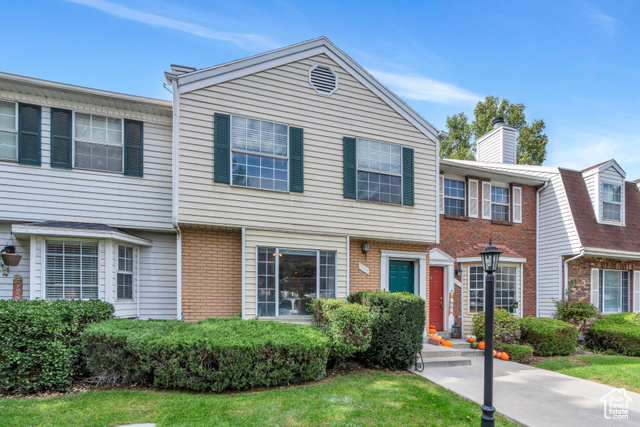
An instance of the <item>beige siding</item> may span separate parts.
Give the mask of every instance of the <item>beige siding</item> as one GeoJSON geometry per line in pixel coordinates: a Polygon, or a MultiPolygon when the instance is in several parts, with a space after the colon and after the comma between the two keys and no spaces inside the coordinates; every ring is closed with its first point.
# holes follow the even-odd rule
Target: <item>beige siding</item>
{"type": "Polygon", "coordinates": [[[326,56],[321,55],[181,95],[180,140],[180,187],[179,214],[181,223],[256,228],[304,233],[318,233],[428,243],[436,241],[436,144],[432,141],[326,56]],[[236,187],[213,183],[213,116],[216,112],[239,115],[283,123],[304,129],[304,193],[284,193],[236,187]],[[365,137],[401,144],[415,149],[415,206],[398,206],[343,199],[343,157],[342,140],[344,136],[365,137]],[[339,90],[329,97],[318,95],[308,82],[308,69],[317,62],[331,65],[339,77],[339,90]]]}
{"type": "Polygon", "coordinates": [[[337,251],[337,298],[347,298],[347,237],[336,237],[321,235],[304,234],[247,229],[245,233],[245,318],[256,318],[256,297],[256,253],[257,247],[273,247],[291,249],[303,249],[329,251],[337,251]]]}

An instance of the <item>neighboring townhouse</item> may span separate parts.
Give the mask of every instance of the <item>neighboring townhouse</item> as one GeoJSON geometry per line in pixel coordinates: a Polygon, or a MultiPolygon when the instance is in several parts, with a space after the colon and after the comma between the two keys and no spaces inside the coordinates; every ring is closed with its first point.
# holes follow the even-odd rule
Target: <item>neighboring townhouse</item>
{"type": "Polygon", "coordinates": [[[178,316],[176,278],[176,234],[171,222],[171,180],[172,107],[170,102],[75,86],[4,73],[0,73],[0,180],[3,192],[0,207],[0,248],[13,245],[22,258],[19,265],[5,268],[0,278],[0,298],[12,298],[14,275],[21,275],[23,283],[22,299],[100,298],[114,304],[117,316],[145,318],[174,318],[178,316]]]}
{"type": "MultiPolygon", "coordinates": [[[[442,159],[440,163],[440,244],[431,251],[430,314],[430,323],[442,330],[449,330],[453,323],[461,324],[463,333],[472,333],[473,314],[484,310],[485,276],[479,254],[489,243],[490,239],[503,252],[495,279],[495,307],[506,310],[520,317],[536,315],[536,246],[537,190],[547,183],[547,179],[511,171],[499,170],[473,162],[442,159]]],[[[517,130],[495,119],[493,130],[476,141],[480,156],[487,156],[505,163],[515,163],[515,143],[517,130]]]]}
{"type": "Polygon", "coordinates": [[[570,298],[588,301],[596,305],[604,314],[631,311],[640,312],[640,195],[637,182],[627,182],[625,172],[615,160],[610,160],[580,171],[557,167],[517,165],[494,158],[478,146],[478,162],[457,162],[463,164],[472,164],[496,170],[519,173],[549,179],[548,183],[539,191],[537,300],[538,316],[551,318],[556,310],[555,303],[568,293],[570,298]]]}
{"type": "Polygon", "coordinates": [[[180,229],[181,273],[179,277],[182,313],[186,321],[213,316],[235,316],[305,322],[309,319],[308,301],[313,297],[343,298],[356,291],[370,289],[413,292],[427,299],[429,294],[429,249],[438,242],[437,182],[439,132],[325,37],[247,58],[201,70],[174,65],[167,77],[174,90],[174,162],[174,222],[180,229]]]}

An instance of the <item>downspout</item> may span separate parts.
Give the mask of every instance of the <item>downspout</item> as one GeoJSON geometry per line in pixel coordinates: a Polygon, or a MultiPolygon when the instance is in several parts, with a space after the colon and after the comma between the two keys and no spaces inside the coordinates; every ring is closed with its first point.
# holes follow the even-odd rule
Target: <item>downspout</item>
{"type": "Polygon", "coordinates": [[[176,272],[177,298],[176,302],[177,306],[177,320],[183,320],[182,303],[182,238],[178,220],[179,210],[179,139],[180,101],[177,76],[173,75],[166,75],[171,79],[173,100],[173,118],[172,141],[172,224],[176,233],[176,272]]]}
{"type": "MultiPolygon", "coordinates": [[[[539,221],[540,205],[540,195],[542,191],[548,187],[550,181],[546,181],[544,185],[539,188],[536,193],[536,317],[539,317],[539,227],[540,219],[539,221]]],[[[524,312],[524,306],[522,310],[524,312]]]]}
{"type": "Polygon", "coordinates": [[[564,288],[562,292],[561,293],[561,298],[568,288],[568,264],[569,262],[577,259],[583,257],[585,253],[585,249],[583,248],[582,247],[579,254],[571,258],[564,261],[564,288]]]}
{"type": "Polygon", "coordinates": [[[347,256],[346,254],[347,268],[346,274],[347,280],[346,287],[347,293],[347,298],[348,298],[350,291],[350,236],[347,236],[347,256]]]}
{"type": "Polygon", "coordinates": [[[246,243],[246,238],[245,229],[246,228],[242,227],[241,232],[241,252],[242,250],[241,259],[242,265],[241,269],[242,273],[242,277],[241,304],[242,304],[241,311],[241,315],[242,319],[246,319],[245,312],[245,303],[246,299],[245,292],[246,274],[245,265],[246,243]]]}

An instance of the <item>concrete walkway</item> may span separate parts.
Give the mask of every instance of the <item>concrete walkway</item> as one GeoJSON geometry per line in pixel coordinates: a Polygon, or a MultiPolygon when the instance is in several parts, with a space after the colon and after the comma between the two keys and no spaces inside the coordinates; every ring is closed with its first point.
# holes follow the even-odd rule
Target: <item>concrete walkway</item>
{"type": "MultiPolygon", "coordinates": [[[[616,389],[612,387],[521,364],[494,359],[494,406],[498,412],[509,418],[528,426],[577,426],[581,427],[594,426],[640,426],[640,394],[629,392],[625,393],[631,400],[628,404],[628,420],[604,418],[604,404],[600,399],[616,389]]],[[[468,399],[481,404],[483,397],[483,357],[472,357],[472,365],[426,369],[421,373],[416,373],[468,399]]],[[[614,392],[611,396],[618,396],[619,392],[614,392]]]]}

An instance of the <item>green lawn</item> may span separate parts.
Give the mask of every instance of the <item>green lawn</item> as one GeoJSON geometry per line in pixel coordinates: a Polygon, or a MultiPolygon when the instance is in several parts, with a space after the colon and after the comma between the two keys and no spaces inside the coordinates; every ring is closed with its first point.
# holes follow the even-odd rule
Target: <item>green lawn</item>
{"type": "Polygon", "coordinates": [[[636,357],[599,355],[591,356],[577,356],[557,357],[549,358],[537,363],[535,366],[568,375],[601,383],[620,388],[624,387],[628,390],[640,393],[640,358],[636,357]]]}
{"type": "MultiPolygon", "coordinates": [[[[279,426],[286,425],[350,425],[355,426],[384,425],[424,425],[433,426],[478,425],[481,411],[478,405],[470,402],[418,376],[407,373],[394,374],[376,371],[338,377],[312,385],[280,388],[262,391],[225,394],[196,394],[181,392],[167,392],[120,390],[96,391],[61,397],[42,399],[0,399],[0,425],[23,426],[49,425],[104,426],[132,423],[155,422],[162,426],[171,425],[213,425],[222,426],[255,425],[279,426]]],[[[497,425],[516,425],[508,421],[498,419],[497,425]]]]}

